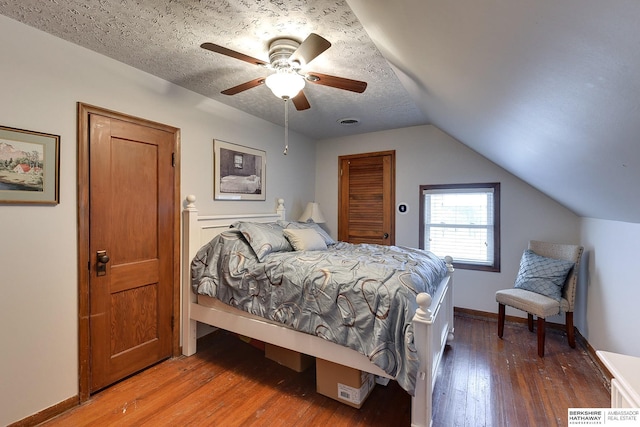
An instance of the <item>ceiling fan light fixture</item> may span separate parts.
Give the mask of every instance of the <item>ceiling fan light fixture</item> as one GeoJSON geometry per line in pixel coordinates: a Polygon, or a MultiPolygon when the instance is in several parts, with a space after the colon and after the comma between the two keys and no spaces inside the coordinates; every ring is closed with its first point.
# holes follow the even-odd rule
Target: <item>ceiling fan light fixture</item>
{"type": "Polygon", "coordinates": [[[269,45],[269,62],[247,55],[213,43],[207,42],[201,44],[202,48],[218,54],[274,70],[274,74],[266,78],[259,77],[220,92],[225,95],[234,95],[259,86],[265,84],[269,87],[276,97],[286,100],[291,99],[297,111],[308,110],[311,106],[302,90],[305,86],[306,81],[318,85],[359,93],[363,93],[367,86],[367,82],[313,72],[303,72],[302,69],[331,46],[329,41],[314,33],[310,33],[308,37],[301,42],[289,37],[274,38],[269,45]]]}
{"type": "Polygon", "coordinates": [[[292,99],[305,87],[305,81],[303,77],[296,73],[285,71],[279,71],[274,74],[270,75],[266,78],[265,83],[276,97],[283,99],[292,99]]]}

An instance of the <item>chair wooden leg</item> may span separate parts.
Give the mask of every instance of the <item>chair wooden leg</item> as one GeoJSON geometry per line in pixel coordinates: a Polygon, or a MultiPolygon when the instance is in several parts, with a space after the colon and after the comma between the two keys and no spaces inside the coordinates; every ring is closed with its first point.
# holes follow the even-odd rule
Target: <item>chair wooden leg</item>
{"type": "Polygon", "coordinates": [[[537,321],[537,326],[538,350],[538,354],[540,357],[544,357],[545,334],[545,319],[538,316],[537,321]]]}
{"type": "Polygon", "coordinates": [[[499,303],[498,324],[498,337],[502,339],[504,331],[505,315],[505,305],[500,303],[499,303]]]}
{"type": "Polygon", "coordinates": [[[565,322],[566,324],[568,341],[571,348],[575,348],[576,344],[575,343],[575,336],[574,332],[575,330],[573,322],[573,312],[566,312],[566,320],[565,322]]]}
{"type": "Polygon", "coordinates": [[[529,313],[528,314],[528,319],[527,317],[528,323],[528,328],[530,332],[533,332],[533,327],[534,329],[533,322],[533,315],[529,313]]]}

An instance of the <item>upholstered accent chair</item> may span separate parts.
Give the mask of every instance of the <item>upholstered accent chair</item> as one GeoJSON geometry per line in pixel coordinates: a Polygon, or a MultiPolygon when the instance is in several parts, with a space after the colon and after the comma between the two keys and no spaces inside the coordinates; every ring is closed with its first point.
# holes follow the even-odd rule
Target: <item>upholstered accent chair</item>
{"type": "Polygon", "coordinates": [[[566,331],[570,348],[575,348],[575,341],[573,315],[578,274],[583,247],[576,245],[559,244],[536,241],[531,241],[521,260],[520,267],[514,288],[496,291],[496,300],[499,304],[498,323],[498,337],[503,338],[505,317],[505,306],[510,306],[528,313],[528,329],[533,332],[533,316],[537,317],[538,356],[544,357],[545,334],[545,318],[565,312],[566,331]]]}

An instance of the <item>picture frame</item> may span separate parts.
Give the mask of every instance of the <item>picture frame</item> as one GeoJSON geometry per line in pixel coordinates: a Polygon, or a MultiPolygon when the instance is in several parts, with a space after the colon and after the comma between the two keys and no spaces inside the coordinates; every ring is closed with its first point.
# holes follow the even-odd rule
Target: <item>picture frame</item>
{"type": "Polygon", "coordinates": [[[214,139],[214,200],[247,200],[262,201],[266,200],[266,152],[261,150],[214,139]]]}
{"type": "Polygon", "coordinates": [[[54,205],[59,204],[59,194],[60,136],[56,135],[15,128],[0,126],[0,204],[31,204],[54,205]]]}

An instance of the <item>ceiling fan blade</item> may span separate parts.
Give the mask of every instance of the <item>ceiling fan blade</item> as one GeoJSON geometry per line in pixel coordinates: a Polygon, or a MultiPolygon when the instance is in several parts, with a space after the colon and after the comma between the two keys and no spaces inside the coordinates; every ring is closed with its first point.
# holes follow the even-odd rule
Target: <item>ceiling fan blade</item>
{"type": "Polygon", "coordinates": [[[306,76],[306,80],[312,83],[336,88],[359,93],[363,93],[367,86],[366,82],[349,79],[313,72],[309,72],[306,76]]]}
{"type": "Polygon", "coordinates": [[[289,57],[290,62],[296,62],[300,64],[300,67],[303,67],[317,57],[331,46],[330,42],[322,37],[312,32],[300,45],[293,54],[289,57]]]}
{"type": "Polygon", "coordinates": [[[265,83],[265,77],[260,77],[255,79],[225,90],[220,93],[227,95],[234,95],[244,91],[261,85],[265,83]]]}
{"type": "Polygon", "coordinates": [[[305,110],[310,108],[310,105],[303,91],[300,91],[292,100],[293,103],[296,108],[296,110],[300,111],[305,110]]]}
{"type": "Polygon", "coordinates": [[[268,64],[267,62],[261,60],[241,53],[212,43],[206,42],[201,45],[201,47],[210,51],[224,55],[247,62],[256,65],[264,66],[268,64]]]}

